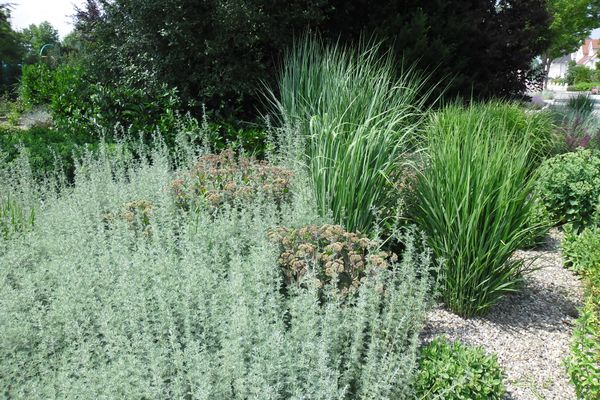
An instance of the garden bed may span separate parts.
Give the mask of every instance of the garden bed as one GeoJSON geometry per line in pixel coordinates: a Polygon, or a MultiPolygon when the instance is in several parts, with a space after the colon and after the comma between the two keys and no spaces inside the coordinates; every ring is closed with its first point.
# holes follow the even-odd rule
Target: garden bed
{"type": "Polygon", "coordinates": [[[570,343],[575,320],[582,303],[582,284],[573,273],[563,267],[563,261],[559,252],[561,233],[557,230],[552,230],[545,245],[539,249],[518,252],[518,256],[532,261],[538,269],[526,277],[525,287],[519,292],[506,298],[491,310],[487,317],[464,319],[438,306],[428,314],[428,321],[423,336],[423,341],[427,342],[437,335],[444,335],[453,340],[459,340],[467,344],[483,346],[489,353],[495,353],[506,374],[507,398],[520,400],[539,399],[576,399],[575,393],[565,368],[564,359],[569,356],[570,343]]]}

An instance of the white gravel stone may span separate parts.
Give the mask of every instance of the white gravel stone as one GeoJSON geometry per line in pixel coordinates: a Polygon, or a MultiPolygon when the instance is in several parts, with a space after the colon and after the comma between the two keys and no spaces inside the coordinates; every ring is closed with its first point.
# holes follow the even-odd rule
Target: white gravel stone
{"type": "Polygon", "coordinates": [[[573,326],[578,310],[582,305],[583,291],[582,284],[573,273],[564,268],[559,249],[561,234],[558,230],[552,230],[544,248],[527,251],[519,251],[516,256],[533,262],[532,266],[538,269],[527,275],[524,288],[519,292],[506,298],[485,317],[464,319],[439,306],[430,312],[423,336],[424,343],[440,335],[472,345],[482,345],[488,352],[497,354],[498,359],[506,374],[507,399],[528,400],[548,399],[565,400],[576,399],[575,393],[565,369],[564,360],[570,353],[570,343],[573,326]]]}

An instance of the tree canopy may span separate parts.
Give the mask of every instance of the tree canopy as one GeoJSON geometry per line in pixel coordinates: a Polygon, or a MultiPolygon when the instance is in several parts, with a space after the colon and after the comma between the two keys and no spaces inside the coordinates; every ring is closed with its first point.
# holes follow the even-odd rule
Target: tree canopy
{"type": "Polygon", "coordinates": [[[376,2],[365,0],[206,0],[89,0],[76,12],[76,27],[84,43],[84,62],[99,79],[123,82],[135,86],[153,87],[163,83],[176,87],[184,100],[206,104],[206,108],[222,116],[253,117],[260,100],[258,93],[262,86],[274,84],[282,54],[306,31],[319,32],[327,40],[353,42],[367,38],[384,42],[382,48],[391,51],[398,60],[398,68],[413,64],[432,75],[432,81],[441,81],[449,96],[459,95],[466,98],[513,97],[521,95],[532,72],[531,60],[546,49],[550,17],[544,0],[383,0],[376,2]]]}
{"type": "Polygon", "coordinates": [[[22,50],[18,33],[13,30],[10,21],[10,5],[5,3],[0,5],[0,61],[7,63],[14,63],[20,61],[22,50]]]}
{"type": "Polygon", "coordinates": [[[548,7],[552,16],[552,20],[549,31],[549,39],[548,56],[553,59],[575,51],[580,46],[582,41],[589,36],[592,30],[600,27],[600,0],[548,0],[548,7]]]}
{"type": "Polygon", "coordinates": [[[21,38],[26,54],[27,61],[30,62],[37,61],[40,51],[44,45],[51,44],[55,46],[59,45],[60,41],[57,29],[52,26],[47,20],[39,24],[32,24],[21,31],[21,38]]]}

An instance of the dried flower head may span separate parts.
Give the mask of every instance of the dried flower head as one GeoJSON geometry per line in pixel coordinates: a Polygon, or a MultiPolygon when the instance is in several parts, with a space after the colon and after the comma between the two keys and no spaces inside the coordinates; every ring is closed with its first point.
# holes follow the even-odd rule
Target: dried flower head
{"type": "Polygon", "coordinates": [[[279,244],[281,250],[279,261],[287,284],[299,285],[308,270],[313,270],[315,274],[318,288],[336,281],[341,294],[347,294],[359,287],[362,280],[374,270],[388,268],[391,262],[397,260],[397,256],[392,253],[375,250],[375,243],[362,235],[346,231],[339,225],[310,225],[295,229],[282,227],[270,231],[268,235],[270,240],[279,244]]]}
{"type": "Polygon", "coordinates": [[[180,206],[184,208],[188,208],[198,202],[208,203],[209,207],[216,208],[225,203],[232,204],[238,201],[248,201],[259,196],[263,196],[280,204],[289,199],[289,189],[292,172],[284,168],[271,165],[264,161],[259,161],[243,156],[237,157],[232,150],[226,150],[218,154],[211,154],[200,157],[198,161],[191,170],[183,177],[174,181],[171,186],[180,206]]]}

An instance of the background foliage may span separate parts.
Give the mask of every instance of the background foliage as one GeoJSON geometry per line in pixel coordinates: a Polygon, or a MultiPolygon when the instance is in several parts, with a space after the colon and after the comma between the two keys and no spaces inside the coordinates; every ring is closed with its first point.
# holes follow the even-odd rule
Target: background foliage
{"type": "Polygon", "coordinates": [[[367,1],[307,0],[282,1],[278,0],[226,1],[204,0],[200,2],[189,0],[90,0],[77,14],[77,28],[84,42],[83,54],[89,68],[98,80],[133,87],[153,87],[163,83],[177,88],[185,104],[198,101],[220,117],[254,118],[261,99],[257,94],[263,83],[273,87],[282,55],[295,39],[309,30],[318,30],[327,38],[345,43],[358,41],[361,36],[378,36],[398,60],[397,69],[401,69],[400,60],[409,60],[433,75],[435,81],[446,81],[450,97],[460,94],[467,98],[510,97],[523,95],[527,78],[533,73],[531,60],[545,49],[547,29],[550,19],[543,0],[488,0],[476,2],[465,0],[416,2],[411,0],[371,2],[367,1]]]}

